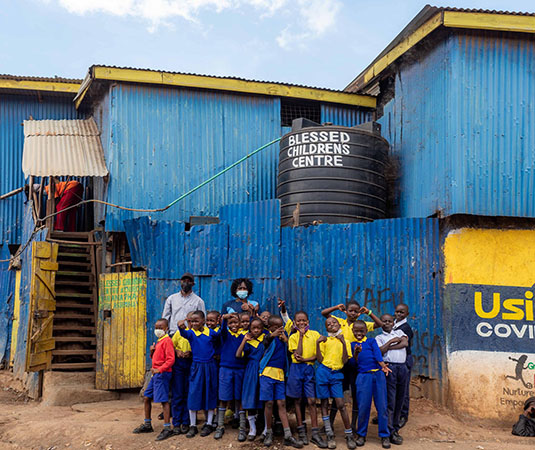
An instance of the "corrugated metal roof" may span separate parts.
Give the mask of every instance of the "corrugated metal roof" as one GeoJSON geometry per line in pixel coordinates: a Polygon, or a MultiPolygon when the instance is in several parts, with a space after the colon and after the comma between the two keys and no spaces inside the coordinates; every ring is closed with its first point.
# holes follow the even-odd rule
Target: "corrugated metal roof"
{"type": "Polygon", "coordinates": [[[100,140],[100,134],[93,118],[82,120],[24,120],[24,135],[25,135],[22,166],[23,171],[26,176],[32,175],[37,176],[96,176],[101,177],[108,174],[105,162],[103,149],[100,140]]]}
{"type": "Polygon", "coordinates": [[[505,11],[497,10],[438,7],[426,5],[414,18],[394,39],[372,62],[369,66],[354,79],[344,90],[348,92],[368,93],[374,85],[380,73],[437,29],[441,27],[505,31],[531,33],[535,33],[535,13],[505,11]],[[488,16],[502,16],[488,18],[488,16]]]}
{"type": "Polygon", "coordinates": [[[45,82],[68,83],[76,83],[80,84],[83,79],[67,78],[57,76],[51,77],[27,76],[23,76],[8,74],[0,74],[0,79],[6,80],[23,81],[41,81],[45,82]]]}

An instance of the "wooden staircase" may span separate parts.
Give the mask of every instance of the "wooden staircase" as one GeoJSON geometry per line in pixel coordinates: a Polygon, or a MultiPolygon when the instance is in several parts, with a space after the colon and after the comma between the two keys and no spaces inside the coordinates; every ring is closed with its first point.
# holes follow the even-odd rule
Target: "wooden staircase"
{"type": "Polygon", "coordinates": [[[95,250],[95,245],[92,232],[52,232],[48,240],[59,244],[59,249],[57,261],[59,266],[55,280],[56,302],[56,309],[53,322],[53,334],[55,341],[55,348],[52,353],[52,370],[96,370],[96,344],[97,292],[95,250]]]}

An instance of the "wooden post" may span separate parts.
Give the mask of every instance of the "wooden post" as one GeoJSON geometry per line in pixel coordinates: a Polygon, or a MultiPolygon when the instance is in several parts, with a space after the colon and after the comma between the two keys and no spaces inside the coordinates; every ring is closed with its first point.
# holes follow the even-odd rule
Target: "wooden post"
{"type": "MultiPolygon", "coordinates": [[[[49,189],[47,202],[46,213],[47,216],[55,212],[55,181],[53,177],[49,175],[49,189]]],[[[51,217],[46,220],[46,225],[49,230],[49,233],[53,232],[54,226],[55,217],[51,217]]]]}

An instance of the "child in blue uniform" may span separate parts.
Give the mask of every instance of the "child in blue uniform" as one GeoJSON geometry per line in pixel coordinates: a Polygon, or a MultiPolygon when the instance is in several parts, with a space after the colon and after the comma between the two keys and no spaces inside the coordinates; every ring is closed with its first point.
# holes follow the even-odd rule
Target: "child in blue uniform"
{"type": "Polygon", "coordinates": [[[281,318],[276,316],[270,316],[268,323],[270,334],[266,336],[264,340],[265,352],[260,363],[260,400],[265,402],[264,412],[266,423],[266,434],[264,440],[264,445],[268,446],[272,445],[273,439],[272,422],[274,401],[276,400],[280,417],[284,430],[284,445],[302,448],[303,446],[302,442],[295,439],[292,435],[287,415],[285,399],[285,386],[284,379],[286,367],[286,346],[287,338],[284,332],[283,322],[281,318]]]}
{"type": "Polygon", "coordinates": [[[245,411],[241,410],[241,403],[243,380],[245,365],[243,359],[235,357],[237,350],[241,343],[246,332],[240,329],[240,322],[238,314],[231,314],[227,315],[223,315],[223,320],[221,328],[221,358],[219,372],[219,407],[217,417],[217,427],[214,439],[221,439],[225,431],[224,424],[225,414],[227,407],[235,407],[239,412],[239,432],[238,441],[242,442],[246,440],[246,422],[245,411]]]}
{"type": "Polygon", "coordinates": [[[245,359],[246,363],[242,393],[242,406],[244,410],[247,410],[249,426],[249,432],[247,438],[250,441],[254,441],[257,433],[256,426],[257,413],[263,406],[259,398],[259,393],[260,389],[259,382],[259,364],[264,352],[264,347],[263,342],[265,338],[263,331],[263,322],[260,318],[255,318],[250,322],[249,331],[243,338],[241,343],[236,352],[236,357],[245,359]]]}
{"type": "Polygon", "coordinates": [[[171,384],[172,399],[171,400],[171,406],[173,429],[174,434],[184,434],[188,432],[190,423],[189,414],[187,406],[187,400],[189,388],[189,381],[192,359],[191,347],[188,340],[180,335],[180,333],[175,333],[172,338],[175,351],[175,362],[173,366],[171,384]]]}
{"type": "Polygon", "coordinates": [[[378,345],[374,338],[366,338],[367,327],[365,322],[358,320],[353,324],[353,332],[356,340],[351,345],[355,360],[357,364],[357,369],[358,373],[356,381],[356,387],[358,406],[358,411],[357,446],[363,446],[365,443],[369,420],[372,398],[378,413],[379,435],[382,441],[382,448],[391,448],[389,436],[387,412],[387,397],[386,380],[385,375],[388,375],[391,371],[383,361],[382,355],[378,345]]]}
{"type": "Polygon", "coordinates": [[[205,410],[206,421],[201,431],[201,436],[208,436],[213,430],[211,424],[213,420],[214,410],[217,405],[217,367],[214,360],[215,345],[221,334],[205,326],[205,317],[203,311],[195,311],[187,321],[191,329],[185,329],[184,321],[179,321],[179,333],[189,341],[192,351],[193,363],[192,361],[188,398],[188,406],[190,418],[190,427],[186,437],[193,438],[198,432],[196,424],[196,411],[205,410]]]}
{"type": "Polygon", "coordinates": [[[340,324],[333,316],[326,319],[325,325],[328,333],[328,337],[322,336],[316,341],[316,354],[319,365],[316,371],[316,380],[317,396],[321,401],[323,422],[325,427],[329,448],[336,448],[336,443],[329,415],[329,398],[333,398],[342,418],[345,431],[345,438],[349,449],[356,448],[348,415],[345,407],[343,389],[343,377],[342,368],[351,356],[351,350],[349,344],[345,340],[340,324]]]}
{"type": "Polygon", "coordinates": [[[291,398],[296,399],[295,406],[298,436],[304,445],[308,445],[308,438],[305,426],[303,422],[303,415],[300,406],[301,399],[306,399],[310,413],[312,430],[311,441],[320,448],[326,448],[327,446],[319,433],[316,403],[316,389],[314,365],[316,358],[316,342],[320,338],[320,334],[316,331],[309,329],[309,321],[307,313],[303,311],[298,311],[295,315],[295,326],[298,330],[289,337],[288,349],[292,356],[292,361],[289,371],[286,390],[287,396],[291,398]]]}

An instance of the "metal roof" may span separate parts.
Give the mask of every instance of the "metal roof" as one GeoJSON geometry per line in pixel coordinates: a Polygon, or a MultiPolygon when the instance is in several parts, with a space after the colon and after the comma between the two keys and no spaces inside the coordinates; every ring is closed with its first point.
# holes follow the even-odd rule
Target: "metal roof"
{"type": "Polygon", "coordinates": [[[0,74],[0,90],[19,90],[42,91],[65,93],[75,94],[79,89],[82,80],[58,77],[45,77],[19,76],[7,74],[0,74]]]}
{"type": "Polygon", "coordinates": [[[373,86],[384,70],[433,32],[439,28],[457,28],[506,32],[535,33],[535,13],[530,13],[477,9],[468,9],[444,7],[438,7],[426,5],[417,15],[375,59],[366,69],[362,72],[345,88],[345,92],[360,93],[373,92],[373,86]]]}
{"type": "Polygon", "coordinates": [[[286,97],[351,105],[372,108],[376,107],[376,99],[371,96],[349,93],[343,91],[286,83],[268,81],[252,80],[234,77],[226,77],[178,72],[172,72],[138,68],[98,65],[94,65],[89,68],[88,74],[83,81],[75,98],[76,108],[80,105],[90,90],[94,81],[113,81],[193,88],[236,92],[250,94],[266,95],[277,97],[286,97]]]}
{"type": "Polygon", "coordinates": [[[83,120],[24,120],[24,142],[22,168],[25,175],[44,176],[106,176],[108,172],[105,162],[103,150],[100,139],[100,133],[93,118],[83,120]]]}

